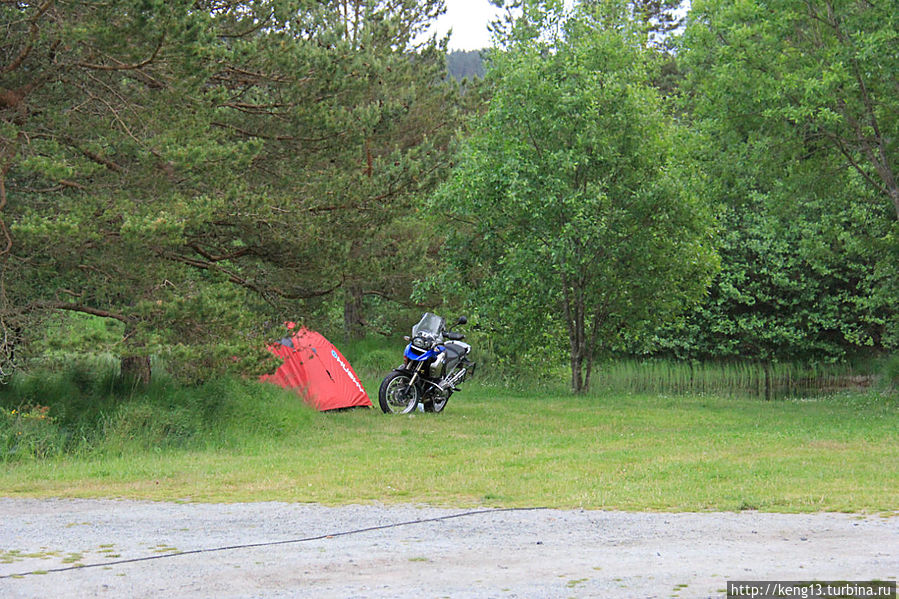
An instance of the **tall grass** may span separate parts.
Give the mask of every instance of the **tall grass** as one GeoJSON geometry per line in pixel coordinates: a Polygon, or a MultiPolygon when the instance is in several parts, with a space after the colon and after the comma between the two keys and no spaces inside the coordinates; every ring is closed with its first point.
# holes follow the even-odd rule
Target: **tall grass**
{"type": "MultiPolygon", "coordinates": [[[[187,387],[159,376],[145,388],[120,378],[112,364],[70,364],[62,371],[18,376],[0,388],[0,486],[8,495],[121,497],[215,501],[273,500],[351,503],[363,501],[429,503],[445,505],[540,505],[589,508],[691,510],[722,509],[891,511],[899,500],[899,395],[884,393],[838,393],[810,400],[766,402],[711,390],[758,385],[760,375],[737,366],[686,369],[675,363],[618,363],[609,364],[592,395],[572,398],[561,376],[558,393],[531,389],[507,390],[494,381],[475,380],[464,386],[442,415],[382,416],[379,410],[321,415],[305,405],[296,394],[250,380],[227,378],[187,387]],[[599,387],[616,383],[627,387],[621,392],[602,391],[599,387]],[[636,385],[649,385],[655,375],[654,387],[643,393],[635,392],[636,385]]],[[[382,375],[397,364],[403,344],[365,342],[344,348],[372,395],[382,375]]],[[[803,370],[772,370],[768,375],[803,384],[803,370]]],[[[806,375],[822,381],[822,369],[806,375]]]]}
{"type": "MultiPolygon", "coordinates": [[[[779,399],[820,395],[846,390],[860,391],[874,384],[879,378],[888,386],[899,388],[899,354],[878,367],[875,361],[830,363],[764,362],[742,360],[693,362],[664,359],[639,359],[615,358],[595,365],[591,385],[592,390],[599,393],[666,394],[713,394],[724,397],[741,398],[779,399]]],[[[476,380],[482,385],[510,390],[565,392],[570,376],[567,365],[541,354],[512,360],[505,359],[492,350],[489,343],[482,345],[473,340],[472,358],[478,363],[476,380]]],[[[354,341],[338,341],[338,345],[361,377],[371,381],[378,380],[402,361],[402,351],[406,343],[401,337],[389,338],[380,337],[354,341]]]]}
{"type": "Polygon", "coordinates": [[[899,353],[895,353],[885,359],[882,368],[883,383],[889,390],[894,391],[899,390],[899,353]]]}
{"type": "Polygon", "coordinates": [[[696,362],[665,360],[616,360],[598,366],[598,376],[594,383],[596,389],[613,392],[636,393],[712,394],[728,397],[775,399],[826,394],[844,390],[860,390],[872,384],[874,377],[865,369],[860,369],[849,364],[762,363],[747,361],[717,362],[696,362]]]}
{"type": "Polygon", "coordinates": [[[350,362],[353,368],[360,377],[373,378],[378,378],[382,377],[391,370],[402,364],[404,347],[408,342],[398,335],[394,337],[369,337],[359,340],[333,340],[340,350],[350,362]]]}
{"type": "Polygon", "coordinates": [[[60,371],[16,375],[0,387],[0,462],[63,455],[104,455],[151,451],[172,448],[234,447],[263,439],[276,439],[305,427],[314,414],[294,393],[273,386],[234,378],[217,379],[198,386],[183,386],[161,374],[148,386],[137,385],[119,376],[115,365],[93,362],[75,363],[60,371]]]}
{"type": "MultiPolygon", "coordinates": [[[[155,368],[153,383],[145,387],[119,377],[117,360],[99,357],[88,360],[68,360],[64,367],[14,376],[0,387],[0,462],[68,455],[111,455],[167,449],[232,448],[270,442],[302,429],[314,420],[314,412],[293,394],[273,386],[234,378],[217,379],[198,386],[183,386],[166,377],[161,368],[155,368]]],[[[623,395],[701,395],[728,398],[779,398],[816,396],[869,383],[872,378],[847,365],[801,365],[786,363],[759,364],[750,362],[696,363],[656,360],[619,360],[597,365],[592,386],[595,397],[623,395]]],[[[493,355],[481,356],[475,346],[475,359],[481,363],[476,379],[465,384],[454,404],[470,395],[503,393],[507,397],[531,398],[536,393],[567,395],[567,375],[559,365],[542,365],[527,372],[493,363],[493,355]]],[[[402,361],[403,339],[372,338],[352,343],[338,342],[375,402],[380,379],[402,361]]],[[[888,392],[899,386],[899,357],[886,360],[881,368],[888,392]]]]}

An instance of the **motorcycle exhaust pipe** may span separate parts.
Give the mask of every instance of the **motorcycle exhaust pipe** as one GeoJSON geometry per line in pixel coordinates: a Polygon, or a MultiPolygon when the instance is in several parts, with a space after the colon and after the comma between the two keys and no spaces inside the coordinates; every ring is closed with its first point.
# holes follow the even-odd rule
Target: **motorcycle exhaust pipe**
{"type": "Polygon", "coordinates": [[[456,383],[460,382],[464,377],[468,369],[462,368],[462,369],[454,373],[440,384],[439,387],[444,391],[451,389],[455,387],[456,383]]]}

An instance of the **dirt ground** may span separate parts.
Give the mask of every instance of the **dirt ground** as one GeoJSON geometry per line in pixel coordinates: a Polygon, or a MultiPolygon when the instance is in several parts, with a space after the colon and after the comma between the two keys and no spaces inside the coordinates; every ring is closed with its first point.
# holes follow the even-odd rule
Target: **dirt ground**
{"type": "Polygon", "coordinates": [[[846,580],[895,579],[899,573],[899,517],[865,516],[846,514],[689,513],[633,513],[602,511],[523,510],[519,511],[447,509],[417,506],[356,505],[339,507],[278,503],[213,504],[88,500],[0,499],[0,597],[219,597],[416,597],[488,598],[515,597],[724,597],[727,580],[846,580]]]}

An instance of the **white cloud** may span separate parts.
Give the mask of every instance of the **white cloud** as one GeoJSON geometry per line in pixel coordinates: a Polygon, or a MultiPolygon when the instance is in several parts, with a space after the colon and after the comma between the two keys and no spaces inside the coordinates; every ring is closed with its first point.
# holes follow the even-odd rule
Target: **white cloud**
{"type": "Polygon", "coordinates": [[[500,15],[501,10],[490,4],[489,0],[446,0],[447,12],[436,22],[436,30],[440,38],[452,29],[449,45],[450,50],[470,50],[486,48],[492,45],[492,40],[487,28],[488,23],[500,15]]]}

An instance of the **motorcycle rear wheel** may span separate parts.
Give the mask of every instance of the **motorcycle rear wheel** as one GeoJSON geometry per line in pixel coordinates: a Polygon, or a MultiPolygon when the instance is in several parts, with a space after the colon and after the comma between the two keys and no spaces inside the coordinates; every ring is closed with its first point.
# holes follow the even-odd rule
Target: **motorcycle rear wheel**
{"type": "Polygon", "coordinates": [[[378,395],[380,407],[385,414],[406,414],[413,411],[420,399],[420,392],[416,385],[410,385],[412,378],[408,373],[400,371],[393,371],[384,378],[380,386],[378,395]]]}
{"type": "Polygon", "coordinates": [[[453,391],[446,391],[441,394],[437,394],[429,400],[424,401],[424,409],[426,412],[439,413],[444,409],[453,391]]]}

